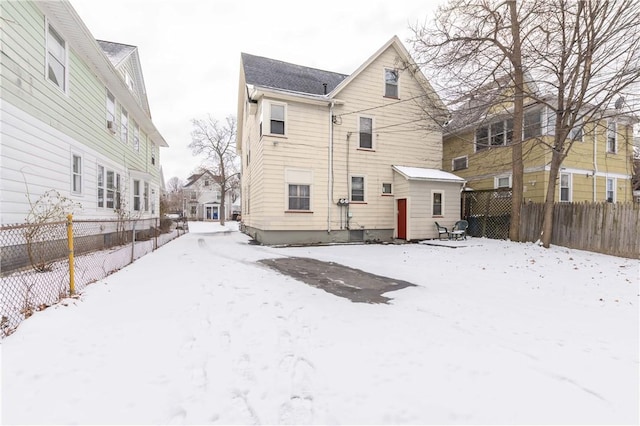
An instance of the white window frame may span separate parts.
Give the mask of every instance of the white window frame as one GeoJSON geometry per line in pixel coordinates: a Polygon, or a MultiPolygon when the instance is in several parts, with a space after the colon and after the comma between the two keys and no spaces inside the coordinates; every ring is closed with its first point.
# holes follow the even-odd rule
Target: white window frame
{"type": "Polygon", "coordinates": [[[311,211],[312,209],[311,203],[313,198],[311,196],[312,192],[312,185],[308,183],[297,183],[287,182],[287,211],[311,211]],[[308,189],[308,204],[308,208],[304,209],[305,208],[292,208],[291,204],[292,196],[290,192],[292,186],[299,188],[296,194],[293,198],[298,199],[302,199],[306,198],[302,196],[301,197],[299,189],[301,187],[307,187],[308,189]]]}
{"type": "Polygon", "coordinates": [[[156,192],[157,194],[156,188],[157,187],[153,186],[151,188],[151,196],[150,200],[151,208],[151,213],[152,215],[156,213],[156,192]]]}
{"type": "Polygon", "coordinates": [[[142,203],[141,184],[140,186],[141,181],[137,179],[134,179],[133,182],[132,200],[133,200],[132,206],[132,210],[135,211],[141,211],[142,207],[142,203]]]}
{"type": "Polygon", "coordinates": [[[606,137],[606,153],[617,153],[617,125],[616,121],[612,120],[608,120],[607,124],[606,137]],[[613,124],[613,129],[612,127],[613,124]]]}
{"type": "Polygon", "coordinates": [[[400,99],[400,70],[398,69],[385,67],[383,71],[383,81],[384,83],[383,96],[394,99],[400,99]],[[389,83],[387,79],[388,73],[393,73],[396,77],[395,83],[389,83]],[[389,93],[387,89],[390,87],[395,87],[395,96],[389,93]]]}
{"type": "Polygon", "coordinates": [[[561,172],[559,176],[558,189],[558,194],[559,198],[558,198],[560,202],[572,202],[572,173],[561,172]],[[562,190],[566,188],[567,190],[567,199],[562,199],[562,190]],[[567,176],[567,185],[563,187],[563,176],[567,176]]]}
{"type": "Polygon", "coordinates": [[[542,135],[543,131],[543,114],[542,116],[543,108],[535,108],[524,112],[523,122],[522,137],[522,141],[529,139],[537,137],[542,135]],[[533,123],[537,123],[537,127],[532,130],[530,125],[533,123]],[[532,116],[538,119],[536,120],[531,121],[532,116]]]}
{"type": "Polygon", "coordinates": [[[494,189],[511,188],[512,186],[512,175],[500,175],[494,177],[494,189]],[[500,185],[500,181],[504,179],[508,179],[508,186],[500,185]]]}
{"type": "Polygon", "coordinates": [[[375,127],[375,121],[374,117],[368,116],[358,116],[358,149],[367,150],[375,150],[375,138],[373,130],[375,127]],[[366,120],[370,120],[371,128],[371,147],[363,147],[362,142],[361,135],[363,134],[361,124],[362,119],[366,120]]]}
{"type": "Polygon", "coordinates": [[[133,149],[138,152],[139,152],[140,144],[140,133],[139,126],[135,120],[132,120],[133,128],[133,149]]]}
{"type": "Polygon", "coordinates": [[[285,103],[268,101],[268,130],[267,134],[274,136],[280,136],[282,137],[287,135],[288,126],[287,117],[287,104],[285,103]],[[283,109],[283,120],[273,120],[273,106],[282,107],[283,109]],[[273,133],[271,123],[273,121],[282,121],[283,125],[283,133],[273,133]]]}
{"type": "Polygon", "coordinates": [[[151,165],[156,166],[156,147],[155,143],[152,143],[151,146],[150,151],[151,149],[151,165]]]}
{"type": "Polygon", "coordinates": [[[431,192],[431,217],[444,217],[445,205],[445,190],[432,189],[431,192]],[[436,210],[436,194],[440,195],[440,211],[437,215],[436,210]]]}
{"type": "Polygon", "coordinates": [[[616,178],[608,177],[607,176],[605,183],[605,201],[615,203],[616,201],[616,188],[617,182],[616,178]],[[611,193],[611,197],[609,197],[609,193],[611,193]]]}
{"type": "Polygon", "coordinates": [[[389,182],[384,182],[382,183],[381,194],[386,196],[391,195],[393,195],[393,184],[389,182]],[[385,191],[386,188],[384,187],[387,185],[389,189],[389,191],[385,191]]]}
{"type": "Polygon", "coordinates": [[[143,203],[144,211],[147,212],[149,211],[149,191],[150,187],[148,182],[144,180],[143,185],[143,203]]]}
{"type": "Polygon", "coordinates": [[[584,139],[584,134],[583,123],[582,118],[575,123],[575,124],[571,130],[570,130],[568,135],[568,139],[577,141],[582,142],[584,139]]]}
{"type": "Polygon", "coordinates": [[[68,94],[69,78],[69,58],[68,45],[66,41],[46,19],[45,23],[46,39],[45,74],[46,79],[64,93],[68,94]],[[52,72],[54,68],[50,65],[54,63],[54,61],[62,66],[62,81],[60,84],[50,78],[50,67],[52,72]],[[53,44],[51,39],[54,39],[57,43],[62,42],[62,52],[53,52],[53,44]],[[58,57],[62,54],[62,58],[58,57]],[[53,61],[49,58],[52,57],[53,61]]]}
{"type": "Polygon", "coordinates": [[[115,97],[111,92],[107,90],[106,93],[106,127],[112,134],[116,134],[116,101],[115,97]]]}
{"type": "Polygon", "coordinates": [[[365,175],[351,175],[349,182],[349,198],[350,202],[355,203],[367,203],[367,180],[365,175]],[[363,200],[354,200],[353,191],[354,190],[353,186],[353,182],[354,178],[362,178],[362,187],[363,185],[362,191],[363,195],[362,196],[363,200]]]}
{"type": "Polygon", "coordinates": [[[82,194],[83,186],[83,158],[81,154],[77,153],[72,153],[71,160],[71,193],[77,195],[82,194]]]}
{"type": "Polygon", "coordinates": [[[124,144],[128,144],[129,128],[128,117],[128,113],[126,109],[122,108],[121,109],[121,122],[120,135],[120,139],[124,144]]]}
{"type": "Polygon", "coordinates": [[[451,168],[453,172],[454,171],[463,170],[468,168],[468,156],[466,155],[464,156],[456,157],[452,159],[452,164],[451,168]],[[464,160],[464,167],[460,167],[456,168],[456,161],[458,160],[464,160]]]}
{"type": "Polygon", "coordinates": [[[105,208],[110,209],[117,210],[121,208],[121,175],[113,170],[111,170],[104,168],[105,176],[104,182],[105,188],[105,208]],[[110,174],[113,179],[110,186],[109,179],[110,174]],[[111,196],[111,206],[109,206],[109,198],[110,194],[111,196]]]}
{"type": "Polygon", "coordinates": [[[97,176],[96,180],[97,184],[97,200],[96,200],[98,208],[104,208],[106,204],[106,184],[105,167],[99,164],[97,166],[97,176]]]}

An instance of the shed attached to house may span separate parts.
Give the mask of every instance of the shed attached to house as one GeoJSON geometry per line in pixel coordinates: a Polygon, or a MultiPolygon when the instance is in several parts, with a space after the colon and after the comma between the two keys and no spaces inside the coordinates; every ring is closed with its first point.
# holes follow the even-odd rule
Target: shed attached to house
{"type": "Polygon", "coordinates": [[[460,194],[465,182],[465,180],[453,174],[435,169],[393,165],[392,168],[394,172],[394,194],[397,218],[396,225],[396,238],[407,240],[415,240],[437,238],[435,222],[446,227],[450,228],[461,218],[461,201],[460,194]]]}

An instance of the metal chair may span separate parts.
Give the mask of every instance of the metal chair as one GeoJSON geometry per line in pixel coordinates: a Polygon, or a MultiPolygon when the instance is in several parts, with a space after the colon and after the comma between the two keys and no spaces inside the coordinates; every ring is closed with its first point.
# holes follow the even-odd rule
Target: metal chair
{"type": "Polygon", "coordinates": [[[466,240],[467,234],[468,222],[465,220],[461,220],[457,222],[456,222],[450,233],[450,238],[456,240],[462,239],[466,240]]]}
{"type": "Polygon", "coordinates": [[[435,222],[435,225],[437,229],[439,240],[442,240],[442,236],[445,236],[447,240],[451,238],[451,236],[447,228],[438,224],[438,222],[435,222]]]}

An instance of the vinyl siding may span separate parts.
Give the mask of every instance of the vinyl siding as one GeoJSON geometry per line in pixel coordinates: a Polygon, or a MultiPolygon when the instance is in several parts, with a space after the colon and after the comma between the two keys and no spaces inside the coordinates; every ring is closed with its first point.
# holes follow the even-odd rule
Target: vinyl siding
{"type": "MultiPolygon", "coordinates": [[[[146,129],[141,128],[140,152],[134,151],[131,142],[126,146],[120,142],[118,132],[114,136],[106,129],[106,86],[74,51],[66,39],[68,84],[66,94],[47,79],[45,73],[46,39],[47,19],[32,2],[16,2],[2,2],[0,6],[4,20],[0,28],[2,40],[2,66],[0,70],[0,84],[2,100],[3,141],[1,154],[3,165],[3,222],[7,223],[9,216],[22,221],[28,207],[24,194],[27,189],[33,201],[45,191],[54,188],[64,193],[70,191],[70,161],[71,151],[83,153],[83,183],[83,214],[92,215],[100,213],[103,218],[113,212],[94,212],[96,200],[95,191],[96,164],[119,165],[112,170],[120,170],[124,180],[126,168],[146,172],[151,188],[159,188],[159,153],[156,149],[156,167],[150,165],[150,152],[146,129]],[[21,171],[36,167],[38,172],[29,176],[26,183],[21,171]]],[[[116,98],[116,125],[119,126],[119,104],[116,98]]]]}
{"type": "MultiPolygon", "coordinates": [[[[333,126],[333,198],[329,201],[329,153],[331,126],[329,101],[325,104],[313,103],[303,100],[286,102],[285,136],[266,135],[270,118],[264,113],[264,136],[259,135],[260,118],[270,102],[284,102],[277,98],[261,97],[254,115],[245,112],[249,106],[240,95],[241,107],[238,114],[244,118],[242,131],[243,175],[243,221],[246,226],[267,231],[287,230],[292,231],[321,231],[346,229],[343,207],[336,205],[339,198],[350,199],[350,179],[352,175],[365,176],[365,203],[350,203],[348,209],[352,216],[349,221],[350,229],[387,230],[396,228],[396,200],[403,192],[408,193],[409,185],[394,176],[392,165],[399,165],[440,169],[442,159],[442,133],[436,125],[424,121],[421,105],[411,98],[425,96],[424,90],[408,71],[400,72],[399,99],[384,98],[384,68],[396,68],[398,53],[392,45],[349,82],[336,97],[339,102],[332,111],[337,120],[333,126]],[[313,176],[311,187],[311,212],[287,212],[286,168],[308,170],[313,176]],[[368,109],[362,114],[373,118],[374,145],[372,150],[358,149],[358,111],[368,109]],[[382,182],[393,184],[393,195],[382,196],[382,182]],[[246,150],[251,149],[251,163],[246,165],[246,150]]],[[[241,91],[244,83],[242,71],[240,75],[241,91]]],[[[459,184],[454,194],[459,197],[459,184]]]]}
{"type": "MultiPolygon", "coordinates": [[[[606,149],[606,120],[601,120],[595,126],[586,124],[582,141],[574,142],[569,154],[562,164],[563,171],[572,174],[572,201],[605,201],[606,176],[617,177],[617,201],[631,201],[630,177],[632,168],[630,162],[631,150],[629,141],[630,127],[622,124],[618,126],[616,153],[609,153],[606,149]],[[594,178],[596,187],[594,197],[594,178]]],[[[494,176],[511,172],[511,149],[507,147],[496,147],[476,153],[474,151],[474,130],[455,135],[447,135],[445,139],[442,165],[444,170],[452,170],[452,158],[468,155],[468,168],[453,172],[467,180],[467,186],[477,190],[494,188],[494,176]]],[[[543,202],[546,194],[551,157],[550,148],[534,139],[524,141],[523,150],[524,172],[524,201],[543,202]]],[[[545,141],[550,144],[552,140],[550,136],[544,136],[545,141]]],[[[559,200],[559,188],[556,192],[556,201],[559,200]]]]}

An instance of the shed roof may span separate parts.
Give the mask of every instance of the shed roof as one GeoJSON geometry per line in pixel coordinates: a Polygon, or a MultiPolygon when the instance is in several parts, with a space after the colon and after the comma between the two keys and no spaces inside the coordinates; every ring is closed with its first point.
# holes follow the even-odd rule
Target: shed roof
{"type": "Polygon", "coordinates": [[[395,165],[391,167],[408,180],[418,180],[441,181],[446,181],[464,183],[464,179],[451,173],[436,169],[404,166],[397,166],[395,165]]]}

